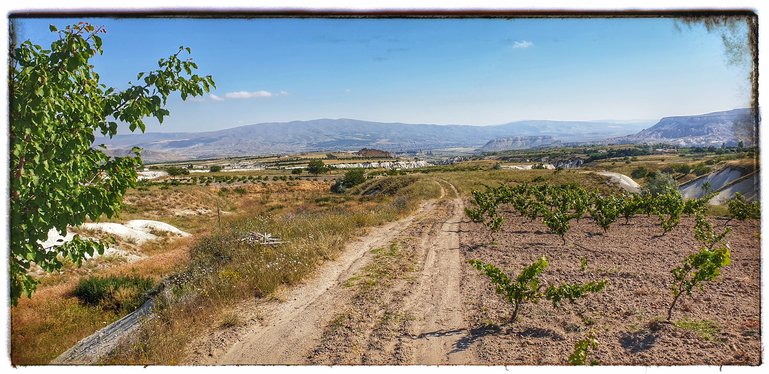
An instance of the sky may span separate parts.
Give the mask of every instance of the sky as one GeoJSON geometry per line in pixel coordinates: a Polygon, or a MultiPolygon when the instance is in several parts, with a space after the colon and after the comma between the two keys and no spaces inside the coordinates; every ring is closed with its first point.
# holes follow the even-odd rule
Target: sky
{"type": "Polygon", "coordinates": [[[103,54],[92,61],[104,84],[124,89],[138,72],[156,68],[158,59],[174,53],[180,45],[190,47],[201,74],[212,74],[218,88],[209,95],[184,101],[176,95],[168,104],[171,115],[160,125],[148,120],[148,132],[199,132],[257,123],[330,118],[348,118],[384,122],[491,125],[531,119],[574,120],[655,121],[664,116],[700,114],[749,106],[750,88],[744,68],[728,64],[720,34],[707,32],[701,27],[677,27],[673,18],[572,19],[174,19],[80,18],[76,19],[16,19],[18,38],[47,46],[54,38],[47,25],[63,26],[83,20],[106,27],[103,54]]]}

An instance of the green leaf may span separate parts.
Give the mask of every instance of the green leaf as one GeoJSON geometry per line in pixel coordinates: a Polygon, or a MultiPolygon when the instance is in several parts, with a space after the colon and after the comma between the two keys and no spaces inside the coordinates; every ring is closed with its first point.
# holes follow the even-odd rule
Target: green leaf
{"type": "MultiPolygon", "coordinates": [[[[164,106],[169,95],[178,91],[188,94],[202,91],[206,85],[200,80],[185,80],[180,69],[164,69],[138,74],[137,79],[144,78],[145,86],[132,86],[122,91],[102,84],[90,60],[97,52],[101,53],[102,39],[97,34],[104,30],[85,23],[66,27],[47,50],[27,40],[20,43],[13,51],[18,67],[10,70],[9,115],[9,164],[12,177],[9,181],[9,259],[11,304],[16,305],[20,296],[33,294],[37,283],[27,272],[33,262],[48,272],[62,267],[57,255],[66,256],[78,265],[86,254],[102,251],[104,247],[99,244],[79,239],[48,252],[38,243],[47,237],[48,230],[54,227],[65,231],[67,226],[78,226],[89,217],[112,216],[119,211],[125,191],[136,184],[136,168],[142,161],[138,158],[110,158],[103,147],[93,146],[95,130],[112,136],[118,133],[118,122],[127,123],[130,130],[145,129],[144,119],[156,115],[160,120],[170,114],[164,106]]],[[[170,67],[179,65],[179,60],[173,57],[166,60],[170,67]]],[[[59,31],[51,24],[51,32],[59,31]]]]}

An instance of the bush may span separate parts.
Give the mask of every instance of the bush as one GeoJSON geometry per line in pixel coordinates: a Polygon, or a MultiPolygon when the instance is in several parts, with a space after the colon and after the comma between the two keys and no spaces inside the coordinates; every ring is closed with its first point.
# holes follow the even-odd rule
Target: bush
{"type": "Polygon", "coordinates": [[[187,175],[189,174],[189,170],[185,168],[175,166],[171,166],[171,167],[166,168],[166,172],[171,176],[187,175]]]}
{"type": "Polygon", "coordinates": [[[727,204],[730,216],[741,221],[749,218],[760,219],[760,204],[758,201],[752,202],[748,202],[741,193],[736,193],[733,199],[729,200],[727,204]]]}
{"type": "Polygon", "coordinates": [[[218,165],[211,165],[209,169],[210,172],[221,172],[222,170],[222,166],[218,165]]]}
{"type": "Polygon", "coordinates": [[[308,163],[307,171],[309,173],[317,175],[318,174],[324,173],[329,170],[328,169],[325,165],[322,160],[313,160],[308,163]]]}
{"type": "Polygon", "coordinates": [[[692,169],[690,165],[686,164],[676,164],[672,166],[672,167],[674,171],[685,175],[690,173],[692,169]]]}
{"type": "Polygon", "coordinates": [[[641,179],[647,176],[649,172],[645,167],[638,167],[631,172],[631,177],[635,179],[641,179]]]}
{"type": "Polygon", "coordinates": [[[304,169],[298,168],[297,169],[293,169],[291,170],[291,174],[297,175],[302,174],[303,170],[304,169]]]}
{"type": "MultiPolygon", "coordinates": [[[[710,173],[712,169],[704,164],[700,163],[702,164],[698,164],[693,168],[692,172],[697,176],[701,176],[705,174],[710,173]]],[[[712,161],[713,160],[708,160],[708,162],[712,161]]]]}
{"type": "Polygon", "coordinates": [[[642,193],[646,195],[656,196],[660,194],[664,194],[670,191],[677,191],[677,184],[675,180],[668,174],[661,172],[655,172],[650,174],[647,178],[646,183],[642,189],[642,193]]]}
{"type": "Polygon", "coordinates": [[[349,188],[362,183],[366,180],[365,174],[363,169],[354,169],[345,173],[344,177],[342,181],[345,187],[349,188]]]}
{"type": "Polygon", "coordinates": [[[154,287],[155,283],[151,278],[147,278],[135,276],[108,276],[104,277],[92,277],[81,279],[74,291],[74,294],[82,303],[95,306],[100,306],[105,309],[120,313],[127,313],[132,311],[139,307],[146,299],[146,293],[154,287]]]}
{"type": "Polygon", "coordinates": [[[342,179],[337,179],[331,188],[331,192],[341,194],[345,192],[346,192],[346,188],[342,179]]]}

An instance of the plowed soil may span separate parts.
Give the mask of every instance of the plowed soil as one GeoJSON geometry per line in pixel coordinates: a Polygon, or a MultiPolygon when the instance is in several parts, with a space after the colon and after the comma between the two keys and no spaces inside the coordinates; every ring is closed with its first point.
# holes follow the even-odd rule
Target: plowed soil
{"type": "MultiPolygon", "coordinates": [[[[718,280],[680,300],[673,314],[673,324],[663,323],[672,298],[670,269],[680,264],[684,258],[698,249],[693,233],[693,219],[684,218],[678,227],[663,236],[656,217],[641,217],[630,220],[630,224],[616,223],[605,233],[588,218],[574,224],[565,245],[557,235],[549,234],[542,223],[508,215],[503,231],[495,235],[492,246],[484,226],[466,221],[461,226],[461,249],[464,257],[493,263],[511,275],[517,275],[522,268],[545,255],[550,264],[543,274],[545,282],[609,280],[605,290],[572,304],[567,302],[556,310],[549,302],[524,306],[516,323],[505,323],[513,309],[496,296],[485,277],[478,274],[469,274],[462,286],[463,299],[472,305],[466,317],[477,334],[473,339],[480,364],[545,365],[565,365],[575,343],[591,329],[596,333],[600,346],[591,356],[602,365],[756,365],[760,363],[760,227],[758,221],[728,222],[733,231],[727,237],[731,250],[732,264],[724,269],[718,280]],[[712,326],[710,330],[678,327],[687,323],[712,326]],[[587,261],[586,269],[581,271],[580,258],[587,261]]],[[[715,224],[724,225],[726,219],[715,219],[715,224]]]]}

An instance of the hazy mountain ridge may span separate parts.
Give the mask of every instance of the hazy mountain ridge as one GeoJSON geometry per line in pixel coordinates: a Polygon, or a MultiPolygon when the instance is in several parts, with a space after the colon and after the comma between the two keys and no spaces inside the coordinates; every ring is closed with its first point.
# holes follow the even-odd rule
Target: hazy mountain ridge
{"type": "Polygon", "coordinates": [[[492,139],[515,136],[550,136],[556,139],[567,139],[571,142],[588,141],[631,134],[641,129],[640,125],[619,125],[610,123],[579,121],[521,121],[492,126],[450,125],[385,123],[345,119],[319,119],[319,120],[256,124],[221,130],[197,133],[154,133],[119,135],[111,139],[98,137],[94,144],[104,144],[116,155],[134,146],[138,146],[148,151],[145,157],[146,161],[177,159],[187,159],[302,152],[324,150],[356,150],[367,147],[393,152],[412,150],[457,147],[481,147],[492,139]]]}
{"type": "Polygon", "coordinates": [[[484,152],[494,152],[510,150],[515,150],[556,145],[561,143],[552,136],[514,136],[512,137],[495,138],[485,144],[485,145],[479,149],[484,152]]]}
{"type": "Polygon", "coordinates": [[[624,144],[622,143],[662,143],[680,146],[705,146],[736,145],[740,140],[735,132],[735,123],[739,121],[751,121],[751,110],[743,108],[719,112],[715,112],[699,115],[664,117],[657,124],[636,134],[609,139],[605,142],[624,144]]]}

